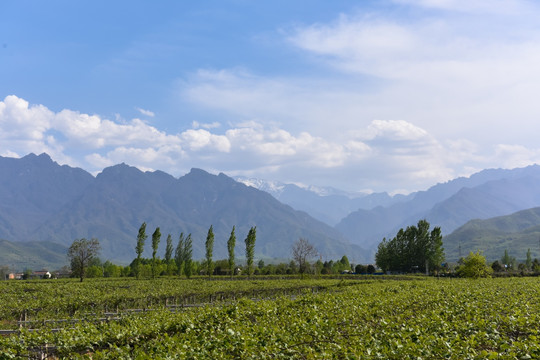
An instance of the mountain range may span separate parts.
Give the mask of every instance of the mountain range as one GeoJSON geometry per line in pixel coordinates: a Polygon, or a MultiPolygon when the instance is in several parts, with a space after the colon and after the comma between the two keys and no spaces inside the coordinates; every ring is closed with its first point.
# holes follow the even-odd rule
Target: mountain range
{"type": "MultiPolygon", "coordinates": [[[[490,169],[435,185],[427,190],[404,195],[352,193],[330,188],[319,188],[242,178],[233,179],[224,174],[212,175],[201,169],[193,169],[186,175],[176,178],[161,171],[144,172],[123,163],[106,168],[95,177],[82,169],[57,164],[46,154],[31,154],[19,159],[0,157],[0,237],[18,246],[32,242],[48,242],[67,247],[75,239],[96,237],[101,241],[103,258],[126,264],[134,258],[137,231],[142,222],[146,222],[149,236],[158,225],[163,235],[159,254],[163,254],[166,235],[171,233],[175,245],[180,233],[191,233],[194,239],[194,258],[203,258],[207,230],[212,224],[216,236],[214,259],[227,258],[226,243],[232,227],[236,225],[237,243],[236,252],[240,258],[244,254],[243,241],[251,226],[257,226],[256,257],[290,259],[292,242],[303,236],[316,246],[323,260],[337,259],[346,254],[353,263],[372,262],[377,245],[384,237],[393,237],[399,229],[426,219],[434,226],[441,226],[449,260],[457,257],[460,248],[465,256],[468,249],[482,250],[493,256],[501,250],[490,237],[484,236],[481,242],[466,236],[461,227],[475,219],[489,219],[540,206],[540,166],[536,165],[511,170],[490,169]]],[[[8,253],[7,243],[1,242],[0,252],[8,253]]],[[[150,244],[147,244],[146,256],[150,256],[150,244]]],[[[505,241],[504,247],[510,247],[512,241],[505,241]]],[[[10,253],[17,253],[12,245],[10,253]]]]}
{"type": "MultiPolygon", "coordinates": [[[[437,184],[426,190],[404,195],[391,196],[386,193],[364,194],[355,194],[333,193],[327,195],[294,185],[281,184],[270,186],[263,181],[239,180],[267,191],[281,201],[297,209],[304,210],[314,217],[333,225],[351,241],[369,250],[372,257],[377,245],[384,237],[391,238],[402,228],[415,224],[421,219],[426,219],[434,226],[440,226],[444,235],[448,235],[472,219],[483,219],[510,214],[520,210],[540,206],[540,166],[532,165],[527,167],[509,170],[505,169],[487,169],[474,174],[469,177],[460,177],[444,183],[437,184]],[[341,216],[341,220],[335,221],[341,216]]],[[[454,257],[457,255],[449,243],[449,254],[454,257]]]]}
{"type": "Polygon", "coordinates": [[[439,184],[427,190],[412,194],[409,200],[397,203],[387,207],[380,206],[370,210],[357,210],[346,217],[335,227],[353,242],[372,249],[384,237],[393,237],[399,229],[415,223],[420,219],[426,219],[434,226],[440,226],[444,236],[448,234],[471,219],[486,219],[492,217],[506,215],[519,210],[540,206],[540,166],[534,165],[524,168],[509,170],[485,170],[466,178],[459,178],[443,184],[439,184]]]}
{"type": "MultiPolygon", "coordinates": [[[[31,154],[19,159],[0,157],[0,237],[13,243],[35,241],[45,241],[67,246],[76,238],[98,238],[102,248],[102,258],[128,264],[134,257],[137,232],[143,222],[147,222],[147,232],[150,238],[155,228],[160,227],[162,235],[160,253],[164,252],[166,236],[170,233],[176,246],[180,232],[193,234],[194,259],[204,257],[204,244],[208,228],[213,225],[215,236],[214,259],[227,258],[226,242],[234,225],[236,228],[237,241],[236,254],[240,259],[244,253],[243,241],[251,226],[257,226],[255,253],[257,258],[290,258],[292,243],[301,237],[307,238],[317,249],[323,259],[336,259],[346,254],[354,262],[365,262],[367,252],[359,246],[352,244],[338,231],[302,212],[283,204],[267,193],[242,184],[223,174],[213,175],[196,168],[179,179],[160,171],[144,172],[125,164],[108,167],[95,177],[81,169],[58,165],[46,154],[37,155],[31,154]]],[[[145,256],[150,256],[150,244],[148,239],[145,256]]]]}
{"type": "Polygon", "coordinates": [[[269,193],[281,202],[299,210],[307,212],[313,217],[330,225],[334,226],[351,213],[359,209],[372,209],[378,206],[389,206],[393,204],[407,200],[407,196],[399,194],[392,196],[385,192],[381,193],[374,193],[348,192],[330,187],[325,187],[303,186],[292,184],[241,177],[236,177],[235,180],[269,193]]]}

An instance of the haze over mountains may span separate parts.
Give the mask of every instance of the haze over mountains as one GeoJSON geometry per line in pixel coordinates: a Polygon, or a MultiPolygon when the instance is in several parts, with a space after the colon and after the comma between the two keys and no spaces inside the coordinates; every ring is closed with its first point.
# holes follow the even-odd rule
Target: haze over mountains
{"type": "MultiPolygon", "coordinates": [[[[472,219],[483,219],[510,214],[520,210],[540,206],[540,166],[532,165],[527,167],[510,170],[500,169],[490,169],[481,171],[469,177],[461,177],[406,196],[402,195],[390,196],[386,193],[366,194],[355,197],[341,195],[320,196],[311,190],[292,185],[281,185],[278,191],[269,191],[277,198],[285,203],[309,213],[315,217],[333,224],[336,214],[344,215],[334,226],[352,242],[360,245],[369,250],[371,255],[376,251],[376,247],[383,237],[393,237],[400,228],[415,224],[420,219],[426,219],[434,226],[440,226],[444,235],[449,234],[472,219]]],[[[446,251],[448,259],[457,260],[458,255],[457,248],[449,245],[446,251]]],[[[251,186],[267,187],[264,183],[251,181],[251,186]]],[[[482,250],[492,247],[489,242],[484,244],[482,250]]],[[[468,238],[464,237],[460,241],[467,242],[468,238]]]]}
{"type": "MultiPolygon", "coordinates": [[[[47,248],[65,249],[75,239],[97,237],[103,246],[102,258],[128,264],[135,256],[135,241],[139,225],[145,220],[149,236],[158,225],[162,234],[160,254],[164,251],[166,235],[171,233],[175,246],[180,232],[192,233],[194,240],[194,258],[203,258],[204,242],[209,225],[213,225],[216,236],[214,259],[226,258],[226,243],[233,225],[236,226],[238,258],[244,255],[244,239],[251,226],[257,226],[256,257],[289,259],[292,243],[300,237],[305,237],[315,244],[323,260],[336,259],[346,254],[353,263],[371,263],[377,245],[383,237],[393,237],[399,228],[411,225],[424,218],[442,229],[448,260],[457,259],[459,251],[482,250],[494,257],[501,249],[485,236],[479,242],[469,235],[474,232],[460,230],[452,232],[473,219],[486,219],[540,206],[540,167],[536,165],[512,170],[491,169],[482,171],[467,178],[459,178],[412,194],[391,196],[386,193],[368,194],[352,194],[329,188],[316,188],[241,178],[237,181],[223,174],[213,175],[197,168],[178,179],[161,171],[145,172],[124,164],[108,167],[95,177],[81,169],[58,165],[47,154],[31,154],[19,159],[0,157],[0,238],[12,243],[0,242],[0,252],[13,254],[12,263],[23,262],[18,256],[26,251],[22,243],[48,241],[47,248]]],[[[506,239],[503,246],[511,247],[512,241],[506,239]]],[[[146,244],[146,256],[150,255],[150,244],[146,244]]],[[[526,223],[532,228],[536,226],[532,220],[526,223]]],[[[499,235],[492,238],[502,242],[499,235]]],[[[515,216],[510,222],[519,222],[515,216]]]]}
{"type": "Polygon", "coordinates": [[[310,186],[305,187],[294,184],[288,184],[272,181],[266,181],[259,179],[251,179],[243,177],[236,177],[235,180],[269,193],[282,202],[296,209],[308,212],[311,216],[332,226],[334,226],[353,211],[360,209],[371,209],[377,206],[388,206],[398,202],[405,201],[408,196],[400,195],[391,196],[387,193],[354,193],[343,191],[330,187],[323,188],[310,186]]]}
{"type": "MultiPolygon", "coordinates": [[[[144,172],[124,164],[113,166],[105,169],[95,178],[84,170],[58,165],[46,154],[38,155],[31,154],[19,159],[0,157],[0,238],[14,242],[27,241],[49,241],[68,246],[75,239],[96,237],[101,241],[103,258],[129,263],[135,256],[135,243],[138,229],[142,222],[147,222],[149,236],[158,225],[163,235],[160,249],[163,254],[167,233],[171,234],[176,244],[180,232],[193,233],[194,259],[204,257],[204,243],[209,226],[214,225],[215,240],[214,259],[226,258],[226,242],[234,224],[237,236],[237,255],[240,259],[244,253],[243,241],[251,226],[257,226],[257,238],[255,253],[258,258],[289,258],[292,244],[300,237],[304,237],[314,244],[323,258],[335,259],[346,254],[357,262],[366,262],[365,250],[348,242],[338,231],[300,211],[296,211],[278,201],[269,194],[237,182],[223,174],[213,175],[195,168],[188,174],[177,179],[161,171],[144,172]]],[[[148,257],[150,252],[150,244],[146,245],[148,257]]]]}

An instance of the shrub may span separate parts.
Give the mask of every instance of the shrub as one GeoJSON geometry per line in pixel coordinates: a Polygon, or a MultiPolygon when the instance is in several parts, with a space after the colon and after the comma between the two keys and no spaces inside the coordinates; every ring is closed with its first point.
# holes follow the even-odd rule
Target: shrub
{"type": "Polygon", "coordinates": [[[470,252],[468,256],[463,260],[463,264],[459,266],[456,272],[458,276],[463,277],[472,278],[476,278],[491,277],[493,270],[492,268],[486,265],[486,261],[484,256],[479,252],[474,253],[470,252]]]}

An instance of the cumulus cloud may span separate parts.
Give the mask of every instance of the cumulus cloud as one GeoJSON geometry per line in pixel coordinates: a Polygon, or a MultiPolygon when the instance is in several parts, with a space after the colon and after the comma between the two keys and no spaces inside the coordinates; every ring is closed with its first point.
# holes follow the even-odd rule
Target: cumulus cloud
{"type": "Polygon", "coordinates": [[[48,152],[57,161],[83,167],[95,174],[105,167],[124,162],[137,166],[143,170],[160,169],[178,175],[185,173],[192,167],[200,167],[210,170],[223,171],[232,175],[243,174],[283,178],[298,182],[309,182],[309,178],[322,183],[325,178],[340,177],[340,172],[347,173],[350,168],[365,166],[372,161],[382,161],[391,164],[393,155],[389,152],[389,146],[406,147],[402,141],[408,141],[428,147],[429,141],[419,141],[430,137],[425,131],[403,121],[375,121],[361,131],[348,133],[344,139],[335,141],[305,132],[294,133],[274,125],[269,126],[257,121],[240,122],[231,126],[221,134],[200,128],[189,129],[174,135],[164,133],[138,119],[120,122],[104,119],[97,115],[83,114],[69,109],[55,113],[43,106],[31,106],[22,99],[12,96],[0,103],[0,132],[3,138],[0,148],[0,153],[11,156],[19,156],[31,152],[48,152]],[[14,146],[14,141],[20,141],[19,147],[14,146]]]}
{"type": "Polygon", "coordinates": [[[226,137],[221,135],[217,135],[213,134],[206,130],[202,129],[195,130],[193,129],[189,129],[181,134],[182,139],[185,147],[191,150],[195,151],[199,151],[203,149],[208,148],[216,150],[222,152],[229,152],[231,147],[230,140],[226,137]]]}
{"type": "Polygon", "coordinates": [[[138,119],[118,122],[70,110],[63,110],[56,113],[41,105],[33,105],[13,95],[0,102],[0,152],[1,156],[19,157],[31,152],[38,153],[47,152],[58,162],[83,167],[95,175],[105,167],[124,162],[144,170],[162,170],[178,176],[188,172],[191,167],[199,167],[209,171],[317,185],[332,185],[351,190],[365,189],[394,191],[399,188],[405,191],[417,190],[457,176],[466,175],[490,166],[520,167],[540,160],[540,149],[518,145],[499,145],[487,150],[467,139],[439,140],[424,128],[403,120],[375,120],[345,132],[338,138],[318,136],[306,131],[292,132],[282,127],[253,120],[232,124],[221,133],[195,126],[176,134],[166,134],[138,119]]]}

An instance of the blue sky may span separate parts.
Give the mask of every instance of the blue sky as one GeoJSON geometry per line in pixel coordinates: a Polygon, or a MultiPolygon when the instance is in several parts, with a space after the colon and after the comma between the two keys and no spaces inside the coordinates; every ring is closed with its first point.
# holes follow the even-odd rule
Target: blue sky
{"type": "Polygon", "coordinates": [[[0,155],[16,157],[47,151],[58,163],[81,167],[97,175],[104,167],[123,162],[148,170],[160,169],[179,177],[195,166],[213,172],[361,191],[411,192],[486,168],[525,166],[539,161],[540,106],[537,99],[540,89],[540,4],[531,0],[497,0],[265,1],[46,1],[22,1],[0,3],[0,155]]]}

